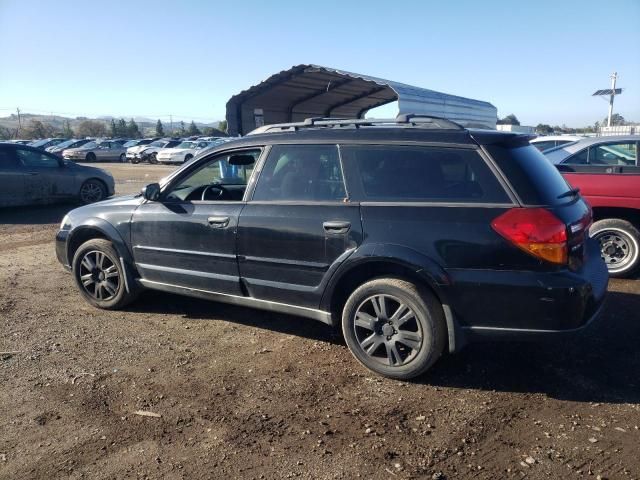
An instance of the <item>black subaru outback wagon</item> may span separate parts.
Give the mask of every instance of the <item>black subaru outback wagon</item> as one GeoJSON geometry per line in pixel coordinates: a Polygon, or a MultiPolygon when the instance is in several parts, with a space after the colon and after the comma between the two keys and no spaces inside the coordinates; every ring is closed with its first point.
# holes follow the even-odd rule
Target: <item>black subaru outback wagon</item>
{"type": "Polygon", "coordinates": [[[263,131],[204,152],[160,182],[146,186],[141,195],[117,198],[73,210],[64,218],[56,242],[57,259],[72,272],[82,296],[94,306],[113,310],[127,305],[144,287],[312,318],[331,325],[341,325],[345,340],[356,359],[375,372],[403,380],[425,372],[445,350],[456,351],[466,342],[483,337],[514,336],[532,337],[579,330],[598,315],[609,279],[597,245],[587,234],[591,219],[590,207],[523,135],[466,129],[444,119],[408,115],[385,121],[312,119],[299,123],[263,127],[263,131]]]}

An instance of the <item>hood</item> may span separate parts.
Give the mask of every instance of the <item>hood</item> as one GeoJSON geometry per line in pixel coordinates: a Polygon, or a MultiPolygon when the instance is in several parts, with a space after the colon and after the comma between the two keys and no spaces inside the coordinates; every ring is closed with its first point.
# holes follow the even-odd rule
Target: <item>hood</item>
{"type": "Polygon", "coordinates": [[[94,175],[98,177],[108,177],[113,179],[113,176],[107,171],[103,169],[96,167],[84,165],[80,165],[74,162],[69,161],[65,161],[65,166],[79,173],[87,175],[94,175]]]}
{"type": "Polygon", "coordinates": [[[128,147],[127,150],[128,153],[138,153],[148,148],[150,148],[148,143],[144,145],[140,145],[132,147],[128,147]]]}
{"type": "Polygon", "coordinates": [[[158,155],[166,154],[170,154],[170,155],[186,153],[193,151],[195,149],[179,148],[181,149],[173,148],[163,148],[158,151],[158,155]]]}
{"type": "Polygon", "coordinates": [[[64,149],[65,152],[70,153],[86,151],[88,151],[92,150],[96,147],[91,147],[79,146],[81,147],[77,147],[64,149]]]}

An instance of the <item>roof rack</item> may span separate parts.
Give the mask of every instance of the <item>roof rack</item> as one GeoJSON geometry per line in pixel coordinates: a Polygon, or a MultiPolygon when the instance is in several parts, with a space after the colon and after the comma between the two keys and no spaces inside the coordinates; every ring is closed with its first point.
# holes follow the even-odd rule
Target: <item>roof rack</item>
{"type": "Polygon", "coordinates": [[[278,131],[297,131],[301,129],[314,128],[333,128],[354,127],[356,128],[374,126],[402,126],[425,127],[438,129],[459,130],[465,130],[463,126],[455,122],[441,117],[426,115],[407,113],[409,114],[400,114],[394,119],[352,119],[332,118],[316,117],[308,118],[301,122],[299,122],[265,125],[256,129],[248,134],[257,134],[278,131]]]}

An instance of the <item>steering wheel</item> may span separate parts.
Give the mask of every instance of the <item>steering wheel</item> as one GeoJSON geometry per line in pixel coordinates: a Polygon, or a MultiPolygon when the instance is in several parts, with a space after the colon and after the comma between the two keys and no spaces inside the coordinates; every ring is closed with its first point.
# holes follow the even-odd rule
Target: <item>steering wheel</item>
{"type": "Polygon", "coordinates": [[[228,197],[229,193],[227,189],[221,185],[217,184],[210,184],[205,187],[202,192],[201,200],[205,202],[207,193],[211,189],[217,189],[218,191],[217,195],[212,200],[220,200],[224,198],[224,197],[228,197]]]}

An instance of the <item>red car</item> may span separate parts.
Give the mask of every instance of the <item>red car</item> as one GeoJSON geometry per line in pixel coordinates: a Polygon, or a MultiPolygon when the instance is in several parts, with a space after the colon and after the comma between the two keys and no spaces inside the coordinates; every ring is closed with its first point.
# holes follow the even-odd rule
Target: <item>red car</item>
{"type": "Polygon", "coordinates": [[[611,277],[628,277],[640,268],[640,165],[638,161],[638,150],[640,146],[640,135],[631,136],[603,137],[588,138],[544,152],[547,157],[556,165],[570,184],[579,189],[583,197],[587,199],[593,210],[594,222],[590,230],[591,236],[599,240],[603,259],[607,264],[611,277]]]}

